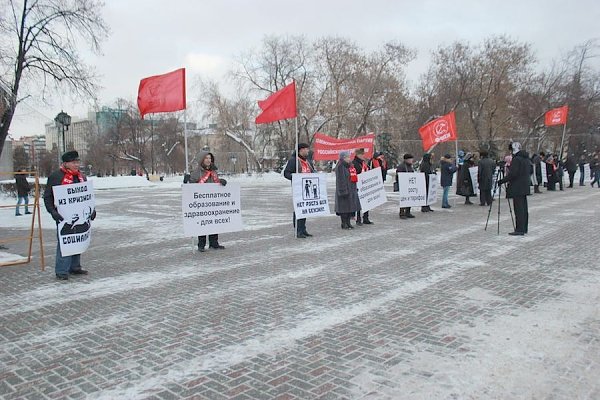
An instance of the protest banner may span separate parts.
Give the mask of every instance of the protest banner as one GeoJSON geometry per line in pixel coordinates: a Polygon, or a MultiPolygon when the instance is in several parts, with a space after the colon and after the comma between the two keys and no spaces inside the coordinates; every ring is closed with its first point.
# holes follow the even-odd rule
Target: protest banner
{"type": "Polygon", "coordinates": [[[426,182],[424,173],[398,173],[399,193],[399,197],[400,207],[425,206],[427,203],[426,182]]]}
{"type": "Polygon", "coordinates": [[[473,191],[475,195],[478,195],[479,191],[477,190],[479,189],[478,184],[478,168],[476,165],[475,167],[471,167],[469,168],[469,172],[471,179],[473,191]]]}
{"type": "Polygon", "coordinates": [[[87,250],[91,241],[91,218],[92,214],[95,209],[95,197],[92,181],[63,185],[52,186],[55,204],[59,214],[64,218],[57,226],[57,231],[61,254],[64,257],[83,253],[87,250]]]}
{"type": "Polygon", "coordinates": [[[349,139],[339,139],[331,137],[321,133],[315,133],[314,138],[314,143],[313,147],[314,153],[313,157],[315,161],[326,160],[338,160],[340,151],[348,151],[352,153],[357,149],[365,149],[365,155],[369,158],[373,158],[373,150],[375,135],[371,133],[367,135],[349,139]]]}
{"type": "Polygon", "coordinates": [[[382,177],[381,168],[380,167],[358,174],[358,180],[357,184],[358,194],[362,211],[365,212],[375,208],[383,204],[387,201],[387,198],[382,177]]]}
{"type": "Polygon", "coordinates": [[[438,176],[435,174],[430,174],[429,177],[429,183],[428,194],[427,205],[431,205],[436,203],[438,198],[438,194],[439,182],[438,176]]]}
{"type": "Polygon", "coordinates": [[[327,174],[321,173],[300,173],[296,174],[292,174],[292,189],[294,208],[297,218],[308,218],[325,216],[330,215],[330,210],[327,192],[327,174]]]}
{"type": "Polygon", "coordinates": [[[205,183],[201,184],[184,184],[182,187],[182,212],[184,232],[185,236],[205,236],[205,235],[239,231],[243,230],[243,225],[241,213],[240,190],[240,185],[235,183],[230,183],[225,186],[215,183],[205,183]]]}
{"type": "Polygon", "coordinates": [[[547,164],[544,162],[542,162],[541,165],[541,171],[542,179],[542,183],[546,184],[548,183],[547,176],[547,172],[546,168],[547,164]]]}

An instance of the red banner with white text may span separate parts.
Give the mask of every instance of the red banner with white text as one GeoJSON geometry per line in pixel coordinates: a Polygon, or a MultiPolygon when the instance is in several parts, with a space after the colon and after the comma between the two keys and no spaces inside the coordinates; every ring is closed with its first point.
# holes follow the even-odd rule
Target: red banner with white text
{"type": "Polygon", "coordinates": [[[316,133],[314,137],[313,158],[315,161],[330,160],[338,160],[340,151],[348,151],[353,152],[357,149],[365,149],[365,155],[371,158],[373,157],[375,136],[373,133],[350,139],[339,139],[331,137],[321,133],[316,133]]]}

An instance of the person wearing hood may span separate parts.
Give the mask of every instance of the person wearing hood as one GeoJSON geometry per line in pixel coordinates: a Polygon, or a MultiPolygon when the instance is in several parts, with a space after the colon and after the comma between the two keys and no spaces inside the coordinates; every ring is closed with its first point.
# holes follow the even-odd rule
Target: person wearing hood
{"type": "MultiPolygon", "coordinates": [[[[398,173],[411,173],[415,172],[413,166],[414,158],[411,154],[407,153],[403,157],[403,162],[398,166],[396,170],[397,174],[396,175],[396,180],[398,186],[399,184],[398,173]]],[[[400,207],[399,212],[399,219],[415,218],[415,216],[410,212],[412,207],[400,207]]]]}
{"type": "Polygon", "coordinates": [[[358,174],[356,169],[351,160],[350,152],[346,151],[342,151],[339,155],[339,161],[335,168],[336,176],[335,209],[336,215],[339,215],[341,219],[341,228],[346,230],[353,229],[350,221],[353,214],[360,211],[360,204],[357,190],[358,174]]]}
{"type": "MultiPolygon", "coordinates": [[[[297,173],[314,173],[315,169],[312,161],[308,158],[310,146],[305,143],[299,143],[298,146],[297,153],[293,152],[284,169],[284,177],[291,181],[292,179],[292,174],[297,173]]],[[[306,227],[306,218],[296,219],[295,213],[293,213],[293,224],[296,228],[296,238],[303,239],[314,236],[308,233],[306,227]]]]}
{"type": "Polygon", "coordinates": [[[441,178],[440,183],[443,189],[442,204],[442,208],[446,209],[451,208],[448,199],[449,192],[451,187],[452,187],[453,177],[454,174],[458,169],[454,162],[452,162],[452,157],[449,153],[444,155],[441,159],[440,164],[440,168],[441,178]]]}
{"type": "Polygon", "coordinates": [[[469,168],[474,166],[473,153],[467,153],[464,158],[463,164],[459,166],[458,172],[457,185],[457,195],[466,197],[464,205],[470,205],[474,204],[470,201],[470,197],[475,195],[473,187],[472,180],[469,168]]]}
{"type": "Polygon", "coordinates": [[[528,212],[527,197],[530,193],[530,164],[528,152],[522,150],[520,142],[513,142],[510,147],[513,154],[511,166],[507,175],[502,179],[498,181],[498,184],[508,183],[506,192],[508,198],[513,198],[513,205],[515,216],[516,224],[514,232],[509,233],[509,235],[520,236],[527,234],[528,230],[528,212]]]}
{"type": "MultiPolygon", "coordinates": [[[[357,149],[355,152],[355,157],[352,163],[358,175],[369,170],[369,166],[368,157],[365,153],[364,149],[357,149]]],[[[360,208],[359,209],[356,214],[356,225],[361,226],[364,224],[367,225],[373,224],[369,218],[369,211],[362,213],[360,208]]],[[[360,202],[358,206],[360,207],[360,202]]]]}
{"type": "Polygon", "coordinates": [[[489,157],[489,153],[483,149],[480,153],[480,159],[478,163],[478,181],[480,193],[480,206],[490,206],[492,203],[492,191],[493,177],[496,167],[495,162],[489,157]]]}
{"type": "MultiPolygon", "coordinates": [[[[217,171],[218,169],[215,165],[215,159],[213,153],[206,151],[199,152],[199,167],[191,173],[189,178],[188,183],[198,183],[202,184],[207,183],[218,183],[224,186],[227,184],[227,181],[218,177],[217,171]]],[[[212,234],[208,236],[209,248],[219,250],[226,248],[218,243],[218,234],[212,234]]],[[[198,250],[205,253],[205,249],[207,240],[206,236],[198,236],[198,250]]]]}
{"type": "MultiPolygon", "coordinates": [[[[422,161],[419,168],[419,171],[425,174],[426,187],[427,199],[429,192],[429,186],[430,174],[436,174],[435,169],[431,163],[431,153],[425,153],[422,158],[422,161]]],[[[420,207],[422,212],[433,212],[429,205],[420,207]]]]}

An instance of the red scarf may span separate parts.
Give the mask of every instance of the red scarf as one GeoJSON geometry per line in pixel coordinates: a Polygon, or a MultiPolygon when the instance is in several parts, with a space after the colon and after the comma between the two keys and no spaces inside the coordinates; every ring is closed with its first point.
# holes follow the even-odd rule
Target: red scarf
{"type": "Polygon", "coordinates": [[[306,160],[301,159],[303,158],[298,157],[299,160],[301,165],[301,173],[311,173],[312,171],[312,170],[308,161],[306,160]]]}
{"type": "Polygon", "coordinates": [[[350,176],[350,181],[354,183],[356,183],[358,180],[357,172],[354,166],[352,165],[351,164],[349,168],[350,176]]]}
{"type": "Polygon", "coordinates": [[[218,175],[216,171],[212,170],[208,170],[200,179],[198,182],[199,183],[206,183],[208,179],[212,176],[213,183],[218,183],[219,181],[218,175]]]}
{"type": "Polygon", "coordinates": [[[379,167],[380,167],[380,163],[378,159],[376,158],[375,157],[372,161],[373,169],[375,169],[379,167]]]}
{"type": "Polygon", "coordinates": [[[87,180],[86,179],[85,176],[80,172],[82,171],[72,171],[67,169],[63,166],[61,166],[60,169],[64,174],[61,184],[63,185],[67,184],[71,184],[74,183],[74,177],[77,176],[79,182],[83,182],[87,180]]]}
{"type": "Polygon", "coordinates": [[[361,161],[362,168],[362,172],[365,172],[369,170],[368,165],[365,161],[361,161]]]}

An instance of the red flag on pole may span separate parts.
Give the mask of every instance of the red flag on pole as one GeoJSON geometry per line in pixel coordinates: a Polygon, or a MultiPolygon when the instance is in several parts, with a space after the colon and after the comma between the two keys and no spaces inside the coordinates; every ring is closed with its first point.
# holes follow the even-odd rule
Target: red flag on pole
{"type": "Polygon", "coordinates": [[[457,132],[455,118],[455,112],[453,111],[432,121],[419,128],[419,133],[423,143],[423,147],[425,151],[428,151],[435,145],[442,142],[457,140],[457,132]]]}
{"type": "Polygon", "coordinates": [[[145,78],[140,81],[138,92],[138,107],[142,118],[149,113],[178,111],[186,108],[185,70],[185,67],[162,75],[145,78]]]}
{"type": "Polygon", "coordinates": [[[566,104],[565,106],[553,109],[546,112],[545,117],[545,125],[547,126],[562,125],[566,124],[567,120],[568,112],[568,107],[566,104]]]}
{"type": "Polygon", "coordinates": [[[296,88],[295,81],[274,93],[266,99],[258,102],[259,107],[263,112],[255,118],[255,124],[263,124],[291,118],[296,118],[297,114],[296,99],[296,88]]]}

